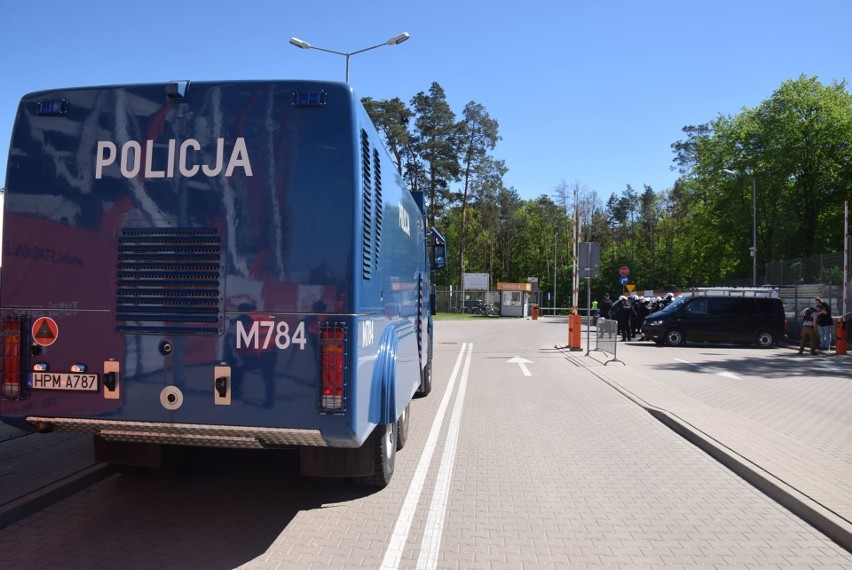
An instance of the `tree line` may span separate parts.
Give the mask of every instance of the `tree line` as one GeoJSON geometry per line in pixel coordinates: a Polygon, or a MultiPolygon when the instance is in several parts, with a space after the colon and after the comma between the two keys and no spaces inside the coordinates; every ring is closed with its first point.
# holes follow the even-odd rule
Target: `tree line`
{"type": "Polygon", "coordinates": [[[669,289],[739,280],[743,285],[752,283],[752,223],[757,219],[757,264],[842,250],[843,242],[843,202],[852,196],[852,99],[843,80],[824,85],[815,77],[802,76],[786,81],[758,106],[683,128],[683,139],[672,143],[674,180],[672,187],[658,191],[645,184],[640,190],[630,185],[602,200],[594,190],[557,181],[551,194],[523,200],[515,187],[507,187],[502,180],[509,166],[492,154],[500,138],[499,124],[480,103],[469,101],[458,117],[446,101],[446,94],[437,81],[406,103],[400,99],[362,101],[383,137],[399,171],[413,190],[426,193],[427,223],[441,230],[448,240],[448,269],[434,276],[435,284],[460,286],[463,272],[489,272],[492,281],[524,282],[529,277],[538,277],[542,291],[552,291],[554,280],[558,283],[556,306],[571,306],[573,208],[576,192],[583,240],[601,244],[601,276],[592,282],[593,294],[620,291],[618,268],[623,264],[631,268],[630,281],[642,289],[669,289]]]}

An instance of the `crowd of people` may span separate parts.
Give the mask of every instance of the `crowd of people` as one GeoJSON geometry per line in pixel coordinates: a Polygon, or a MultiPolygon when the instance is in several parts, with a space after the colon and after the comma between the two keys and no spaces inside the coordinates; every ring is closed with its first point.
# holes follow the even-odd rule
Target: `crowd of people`
{"type": "Polygon", "coordinates": [[[615,320],[618,324],[618,333],[624,341],[631,340],[641,335],[641,325],[646,316],[662,309],[676,299],[673,293],[668,293],[663,297],[645,297],[634,294],[630,296],[621,295],[613,302],[607,292],[599,305],[599,318],[615,320]]]}

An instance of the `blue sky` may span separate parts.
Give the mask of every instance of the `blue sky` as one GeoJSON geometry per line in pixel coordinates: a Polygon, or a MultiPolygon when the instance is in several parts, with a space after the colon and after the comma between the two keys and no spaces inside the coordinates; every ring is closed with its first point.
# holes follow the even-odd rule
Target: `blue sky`
{"type": "Polygon", "coordinates": [[[347,53],[377,44],[406,31],[411,39],[350,57],[350,82],[360,97],[409,99],[438,81],[457,116],[469,100],[480,102],[499,123],[502,139],[493,153],[510,168],[505,181],[527,199],[551,194],[560,183],[577,184],[604,199],[630,185],[640,191],[645,183],[660,192],[674,184],[671,144],[682,137],[681,128],[758,105],[786,80],[802,75],[817,76],[824,84],[852,78],[852,0],[632,0],[489,1],[329,0],[318,2],[276,0],[146,0],[0,1],[0,68],[4,80],[0,95],[0,173],[5,173],[10,136],[18,101],[27,92],[57,87],[188,80],[306,78],[343,81],[345,57],[291,46],[287,41],[293,35],[319,47],[347,53]]]}

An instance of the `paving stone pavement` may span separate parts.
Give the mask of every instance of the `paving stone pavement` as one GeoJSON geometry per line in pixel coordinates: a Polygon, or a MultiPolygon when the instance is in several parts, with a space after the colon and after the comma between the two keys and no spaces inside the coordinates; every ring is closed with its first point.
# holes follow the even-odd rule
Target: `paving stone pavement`
{"type": "MultiPolygon", "coordinates": [[[[447,514],[438,568],[691,567],[699,566],[806,567],[818,560],[820,566],[851,567],[852,557],[806,524],[791,517],[775,500],[755,492],[737,476],[736,468],[759,475],[773,484],[786,484],[780,491],[838,528],[832,538],[841,545],[848,520],[850,468],[840,444],[813,447],[810,430],[780,431],[749,414],[766,406],[757,401],[741,410],[722,406],[722,392],[711,402],[652,378],[634,366],[597,363],[567,351],[537,352],[534,380],[504,374],[509,349],[491,347],[483,337],[488,331],[476,331],[462,338],[477,338],[461,428],[457,462],[447,502],[447,514]],[[657,419],[669,422],[708,453],[717,452],[732,470],[712,461],[672,431],[660,429],[657,419]]],[[[245,568],[376,567],[409,481],[401,477],[376,496],[330,498],[311,509],[294,509],[286,525],[261,556],[250,554],[265,537],[248,544],[245,568]]],[[[6,439],[0,432],[0,460],[3,467],[0,515],[14,502],[38,497],[41,490],[75,480],[93,466],[89,439],[59,434],[38,434],[6,439]]],[[[67,508],[98,504],[98,493],[118,489],[129,500],[154,488],[157,482],[111,479],[71,498],[67,508]]],[[[409,446],[418,450],[426,436],[428,413],[438,405],[434,398],[418,401],[409,446]]],[[[416,512],[400,568],[414,568],[427,513],[416,512]]],[[[196,568],[200,559],[175,547],[170,562],[196,568]]],[[[398,470],[410,473],[419,457],[407,450],[398,456],[398,470]]],[[[449,342],[435,351],[449,361],[459,347],[449,342]]],[[[48,512],[33,516],[30,528],[52,523],[48,512]]],[[[318,492],[312,485],[296,482],[302,495],[318,492]]],[[[435,492],[427,487],[420,502],[427,504],[435,492]]],[[[215,522],[215,505],[206,505],[207,517],[215,522]]],[[[832,437],[844,437],[842,430],[827,430],[832,437]]],[[[154,523],[158,509],[144,512],[154,523]]],[[[499,335],[502,322],[488,324],[499,335]]],[[[144,552],[126,554],[145,561],[144,552]]],[[[116,559],[104,552],[105,565],[116,559]]],[[[185,489],[169,498],[176,503],[185,489]]],[[[124,567],[145,567],[127,562],[124,567]]]]}
{"type": "MultiPolygon", "coordinates": [[[[852,362],[848,355],[820,361],[807,367],[808,375],[793,379],[780,388],[777,380],[755,392],[746,393],[741,382],[726,381],[724,377],[714,379],[712,393],[701,392],[693,386],[674,387],[669,383],[657,380],[631,366],[571,355],[572,360],[589,370],[753,484],[852,552],[852,402],[852,362]],[[843,374],[848,370],[846,380],[822,383],[818,377],[818,366],[829,366],[843,374]],[[819,414],[810,414],[806,406],[819,407],[819,414]]],[[[788,375],[793,372],[782,360],[792,354],[782,352],[779,357],[788,375]]],[[[622,357],[630,351],[630,344],[619,343],[622,357]]]]}

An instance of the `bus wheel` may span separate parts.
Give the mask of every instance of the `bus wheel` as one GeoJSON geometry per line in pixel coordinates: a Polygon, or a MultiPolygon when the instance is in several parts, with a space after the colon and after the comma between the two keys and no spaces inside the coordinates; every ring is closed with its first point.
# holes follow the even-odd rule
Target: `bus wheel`
{"type": "Polygon", "coordinates": [[[410,402],[404,410],[397,423],[397,451],[402,450],[406,443],[408,438],[409,424],[410,402]]]}
{"type": "Polygon", "coordinates": [[[382,488],[388,485],[394,472],[397,447],[397,422],[377,426],[366,444],[372,446],[373,462],[373,474],[359,479],[359,484],[366,486],[382,488]]]}
{"type": "Polygon", "coordinates": [[[415,397],[425,397],[432,391],[432,374],[431,357],[426,364],[422,371],[420,386],[415,393],[415,397]]]}

